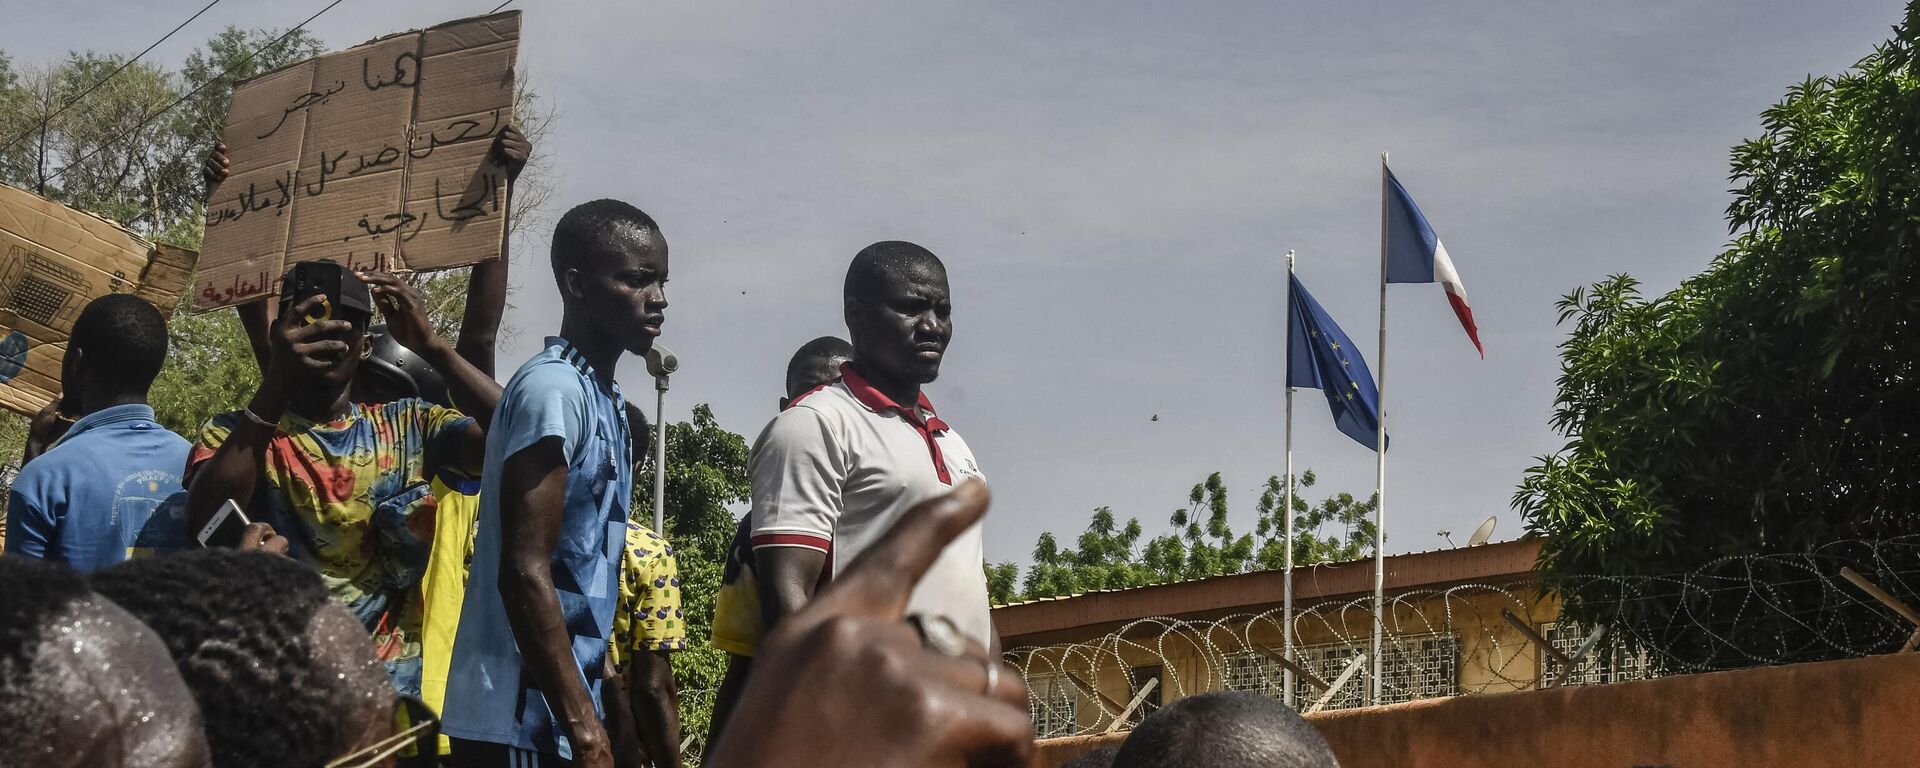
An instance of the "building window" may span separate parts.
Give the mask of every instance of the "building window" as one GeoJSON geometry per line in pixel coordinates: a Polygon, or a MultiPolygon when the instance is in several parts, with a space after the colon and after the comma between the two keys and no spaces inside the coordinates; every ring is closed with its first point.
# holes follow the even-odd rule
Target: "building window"
{"type": "MultiPolygon", "coordinates": [[[[1330,684],[1337,679],[1354,658],[1364,653],[1368,646],[1351,644],[1331,644],[1295,648],[1296,662],[1330,684]]],[[[1344,709],[1365,705],[1367,689],[1366,668],[1351,676],[1322,709],[1344,709]]],[[[1303,677],[1295,677],[1295,700],[1301,711],[1305,710],[1321,699],[1326,692],[1308,683],[1303,677]]]]}
{"type": "MultiPolygon", "coordinates": [[[[1459,640],[1451,634],[1384,638],[1382,703],[1395,703],[1422,699],[1452,696],[1458,694],[1459,640]]],[[[1337,680],[1354,658],[1366,653],[1370,647],[1370,642],[1313,646],[1296,649],[1296,656],[1302,666],[1329,682],[1337,680]]],[[[1341,709],[1365,706],[1370,685],[1368,678],[1372,665],[1369,661],[1345,683],[1323,709],[1341,709]]],[[[1302,679],[1296,679],[1296,703],[1304,711],[1325,694],[1302,679]]]]}
{"type": "MultiPolygon", "coordinates": [[[[1591,651],[1575,673],[1567,679],[1566,684],[1574,685],[1601,684],[1653,678],[1647,651],[1633,647],[1616,636],[1601,639],[1600,645],[1591,651]]],[[[1580,625],[1569,622],[1555,622],[1542,625],[1542,634],[1554,648],[1569,657],[1577,653],[1591,631],[1580,625]]],[[[1543,685],[1557,679],[1562,672],[1543,650],[1540,654],[1543,685]]]]}
{"type": "Polygon", "coordinates": [[[1133,697],[1138,696],[1150,681],[1156,681],[1154,687],[1134,710],[1129,719],[1130,724],[1137,725],[1147,716],[1160,707],[1165,691],[1164,668],[1160,665],[1133,666],[1130,670],[1130,679],[1132,686],[1125,703],[1130,703],[1133,697]]]}
{"type": "Polygon", "coordinates": [[[1422,637],[1390,639],[1391,644],[1384,652],[1382,699],[1383,704],[1452,696],[1458,693],[1459,640],[1453,635],[1434,635],[1422,637]]]}
{"type": "Polygon", "coordinates": [[[1224,683],[1227,690],[1238,692],[1251,692],[1277,699],[1282,697],[1284,676],[1284,670],[1277,662],[1265,655],[1257,652],[1242,652],[1226,656],[1225,677],[1224,683]]]}
{"type": "Polygon", "coordinates": [[[1034,676],[1028,679],[1030,709],[1035,726],[1036,735],[1040,738],[1073,735],[1077,729],[1077,691],[1063,673],[1034,676]]]}

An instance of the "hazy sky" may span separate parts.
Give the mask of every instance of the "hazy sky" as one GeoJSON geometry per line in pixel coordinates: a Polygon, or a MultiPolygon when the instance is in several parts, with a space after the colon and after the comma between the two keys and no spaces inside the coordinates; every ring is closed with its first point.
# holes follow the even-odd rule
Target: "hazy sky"
{"type": "MultiPolygon", "coordinates": [[[[1623,271],[1661,292],[1702,268],[1726,241],[1727,148],[1758,130],[1757,114],[1808,73],[1836,73],[1869,52],[1903,13],[1898,2],[1230,2],[597,3],[523,1],[522,63],[561,118],[534,160],[557,169],[555,210],[605,195],[634,202],[660,220],[673,252],[666,343],[685,363],[669,395],[669,419],[710,402],[723,425],[752,438],[774,411],[787,355],[814,335],[843,334],[838,289],[848,258],[872,240],[911,239],[942,255],[952,275],[957,333],[932,400],[972,445],[996,492],[986,543],[990,559],[1025,561],[1040,530],[1075,535],[1100,504],[1159,533],[1195,482],[1224,471],[1239,530],[1251,528],[1258,486],[1283,467],[1283,252],[1298,249],[1300,275],[1376,367],[1379,153],[1383,150],[1445,241],[1469,292],[1488,352],[1479,360],[1434,285],[1393,286],[1389,304],[1389,551],[1430,549],[1498,512],[1502,539],[1522,532],[1507,504],[1524,467],[1562,442],[1547,426],[1557,368],[1554,300],[1569,289],[1623,271]]],[[[68,0],[10,6],[0,47],[25,63],[80,49],[134,53],[204,4],[198,0],[68,0]]],[[[1320,473],[1320,491],[1372,489],[1374,456],[1335,431],[1319,393],[1297,396],[1297,465],[1320,473]]],[[[345,0],[310,27],[333,46],[486,11],[494,2],[345,0]]],[[[514,329],[502,361],[522,361],[559,322],[542,235],[516,253],[514,329]]],[[[222,24],[285,28],[325,3],[225,2],[152,55],[171,67],[222,24]]],[[[638,360],[624,362],[619,379],[652,412],[652,386],[638,360]]]]}

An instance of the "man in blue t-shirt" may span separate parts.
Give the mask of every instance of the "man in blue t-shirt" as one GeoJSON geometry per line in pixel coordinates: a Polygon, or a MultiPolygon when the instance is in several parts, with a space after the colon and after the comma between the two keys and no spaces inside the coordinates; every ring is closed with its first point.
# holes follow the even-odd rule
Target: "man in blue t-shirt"
{"type": "MultiPolygon", "coordinates": [[[[145,300],[129,294],[112,294],[90,301],[75,322],[62,363],[63,417],[79,416],[51,448],[24,466],[11,488],[7,506],[8,554],[62,562],[81,571],[97,570],[125,560],[137,536],[163,504],[182,491],[181,478],[189,448],[188,441],[157,424],[146,397],[166,357],[168,342],[166,323],[159,311],[145,300]]],[[[179,515],[182,511],[177,499],[162,514],[179,515]]]]}
{"type": "Polygon", "coordinates": [[[622,353],[646,354],[659,334],[666,302],[667,246],[655,221],[631,205],[599,199],[573,208],[557,222],[550,258],[563,303],[560,334],[518,370],[506,386],[488,429],[475,551],[449,672],[442,731],[451,738],[454,766],[570,765],[585,768],[612,768],[612,748],[604,726],[600,696],[615,609],[632,485],[628,422],[614,370],[622,353]]]}

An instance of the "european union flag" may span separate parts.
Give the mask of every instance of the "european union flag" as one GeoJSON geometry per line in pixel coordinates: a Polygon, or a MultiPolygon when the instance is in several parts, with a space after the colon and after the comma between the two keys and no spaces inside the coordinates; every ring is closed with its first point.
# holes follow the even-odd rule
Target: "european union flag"
{"type": "Polygon", "coordinates": [[[1325,393],[1337,427],[1340,431],[1368,448],[1376,450],[1379,425],[1379,398],[1373,377],[1358,349],[1295,276],[1290,273],[1288,343],[1286,385],[1290,387],[1318,389],[1325,393]]]}

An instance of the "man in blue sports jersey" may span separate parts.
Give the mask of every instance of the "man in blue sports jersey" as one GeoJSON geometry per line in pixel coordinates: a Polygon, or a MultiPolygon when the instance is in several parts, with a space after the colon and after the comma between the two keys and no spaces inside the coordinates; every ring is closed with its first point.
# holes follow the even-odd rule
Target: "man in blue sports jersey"
{"type": "Polygon", "coordinates": [[[570,766],[612,768],[612,747],[602,722],[600,695],[614,613],[632,484],[628,420],[613,372],[622,353],[646,354],[660,332],[666,300],[668,248],[655,221],[635,207],[615,200],[597,200],[572,208],[557,222],[550,258],[564,306],[560,331],[509,380],[489,426],[475,552],[449,673],[443,731],[453,739],[454,766],[570,766]]]}

